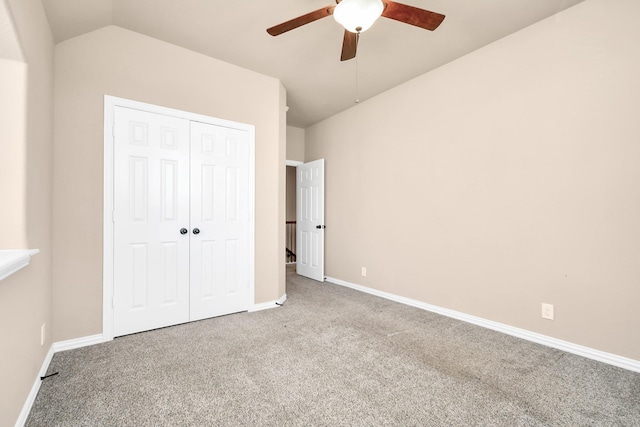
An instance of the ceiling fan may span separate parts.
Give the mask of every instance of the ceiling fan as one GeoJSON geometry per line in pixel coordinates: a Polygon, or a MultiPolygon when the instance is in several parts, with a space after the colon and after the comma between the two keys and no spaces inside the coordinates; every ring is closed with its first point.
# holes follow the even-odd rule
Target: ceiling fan
{"type": "Polygon", "coordinates": [[[439,26],[444,19],[444,15],[407,5],[388,0],[336,0],[337,6],[331,5],[298,17],[267,29],[268,34],[276,36],[286,32],[330,15],[333,15],[337,22],[345,28],[341,57],[341,61],[350,60],[356,56],[357,46],[360,33],[366,30],[381,16],[433,31],[439,26]]]}

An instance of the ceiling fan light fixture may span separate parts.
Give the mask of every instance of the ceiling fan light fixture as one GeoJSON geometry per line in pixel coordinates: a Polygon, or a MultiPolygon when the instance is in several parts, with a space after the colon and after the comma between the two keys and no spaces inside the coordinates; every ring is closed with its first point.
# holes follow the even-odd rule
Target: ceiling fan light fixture
{"type": "Polygon", "coordinates": [[[375,21],[380,17],[384,9],[384,5],[382,0],[343,0],[335,6],[333,14],[335,20],[347,30],[353,33],[359,33],[365,31],[372,26],[375,21]]]}

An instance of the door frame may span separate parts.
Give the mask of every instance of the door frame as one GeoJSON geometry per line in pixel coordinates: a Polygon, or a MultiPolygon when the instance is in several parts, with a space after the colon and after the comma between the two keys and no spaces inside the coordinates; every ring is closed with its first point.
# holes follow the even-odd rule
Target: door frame
{"type": "Polygon", "coordinates": [[[113,302],[114,280],[114,186],[114,113],[115,107],[121,107],[139,110],[152,113],[246,131],[249,136],[249,206],[250,216],[249,239],[249,287],[247,309],[251,310],[255,303],[255,126],[212,117],[156,105],[105,95],[104,100],[104,159],[103,192],[103,341],[114,340],[114,311],[113,302]]]}

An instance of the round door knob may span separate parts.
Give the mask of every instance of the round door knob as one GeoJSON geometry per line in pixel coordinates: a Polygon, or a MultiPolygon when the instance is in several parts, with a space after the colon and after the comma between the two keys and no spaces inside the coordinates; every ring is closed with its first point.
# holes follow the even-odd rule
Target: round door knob
{"type": "Polygon", "coordinates": [[[180,230],[180,234],[182,234],[183,235],[188,233],[188,230],[185,228],[181,228],[180,230]]]}
{"type": "Polygon", "coordinates": [[[193,230],[193,234],[195,234],[196,235],[200,233],[200,230],[198,228],[194,228],[193,230]]]}

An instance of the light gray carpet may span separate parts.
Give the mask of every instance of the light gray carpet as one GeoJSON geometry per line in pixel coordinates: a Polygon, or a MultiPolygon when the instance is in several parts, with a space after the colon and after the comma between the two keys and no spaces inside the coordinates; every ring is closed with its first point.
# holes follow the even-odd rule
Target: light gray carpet
{"type": "Polygon", "coordinates": [[[49,371],[60,374],[44,380],[26,425],[32,426],[385,426],[640,426],[640,374],[634,373],[342,287],[310,281],[287,272],[287,300],[283,307],[258,312],[231,315],[119,338],[109,343],[58,353],[53,358],[49,371]]]}

